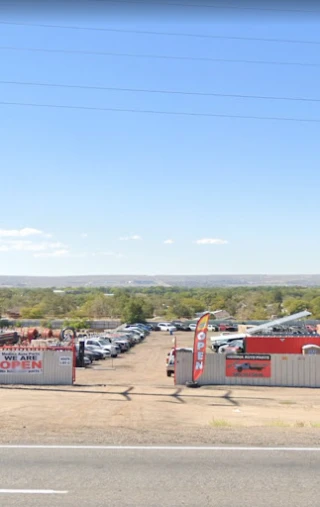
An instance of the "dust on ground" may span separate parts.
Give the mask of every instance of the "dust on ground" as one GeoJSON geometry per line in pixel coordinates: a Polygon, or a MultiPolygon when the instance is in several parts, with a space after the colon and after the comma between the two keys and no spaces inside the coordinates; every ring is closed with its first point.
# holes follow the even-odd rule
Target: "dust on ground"
{"type": "MultiPolygon", "coordinates": [[[[172,337],[168,333],[154,332],[143,342],[113,361],[109,359],[95,363],[94,367],[86,369],[77,369],[76,385],[72,386],[0,386],[0,442],[5,443],[65,443],[102,444],[167,444],[300,445],[315,445],[320,443],[320,397],[317,389],[228,386],[203,387],[196,390],[174,385],[173,378],[166,377],[165,366],[166,355],[172,346],[172,337]]],[[[192,346],[192,333],[177,333],[178,346],[192,346]]]]}

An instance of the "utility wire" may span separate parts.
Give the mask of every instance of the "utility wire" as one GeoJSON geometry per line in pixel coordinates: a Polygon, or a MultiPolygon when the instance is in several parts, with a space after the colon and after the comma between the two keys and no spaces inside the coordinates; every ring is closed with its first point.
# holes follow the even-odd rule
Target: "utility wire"
{"type": "MultiPolygon", "coordinates": [[[[174,1],[175,2],[167,2],[156,0],[152,0],[151,6],[168,7],[195,8],[205,9],[226,10],[249,11],[281,13],[320,13],[320,10],[296,8],[296,9],[266,7],[237,5],[231,4],[208,4],[186,3],[174,1]]],[[[92,4],[109,5],[107,4],[119,5],[124,4],[131,5],[150,6],[150,2],[145,0],[88,0],[88,3],[92,4]]],[[[17,6],[21,4],[12,0],[5,2],[0,2],[0,6],[17,6]]],[[[42,0],[37,1],[41,6],[42,0]]],[[[69,1],[65,0],[65,4],[67,5],[69,1]]],[[[31,3],[37,3],[35,0],[31,3]]],[[[57,0],[54,2],[57,3],[57,0]]]]}
{"type": "Polygon", "coordinates": [[[211,34],[202,34],[175,32],[166,32],[146,30],[125,29],[96,27],[91,27],[72,25],[49,24],[37,23],[2,21],[0,19],[0,25],[21,26],[29,27],[50,28],[58,29],[94,31],[103,32],[126,33],[145,35],[156,35],[165,36],[184,37],[206,39],[229,40],[239,40],[256,42],[258,41],[276,43],[282,43],[314,45],[320,45],[320,41],[301,40],[291,39],[269,38],[250,37],[238,36],[213,35],[211,34]]]}
{"type": "Polygon", "coordinates": [[[315,98],[299,97],[278,96],[258,95],[236,94],[230,94],[211,92],[188,91],[155,89],[145,88],[116,87],[70,84],[35,82],[23,81],[14,81],[0,80],[0,84],[15,85],[30,86],[47,87],[58,88],[75,89],[94,90],[124,92],[143,93],[177,95],[192,96],[215,97],[236,98],[247,99],[268,100],[285,101],[289,101],[306,102],[319,103],[320,99],[315,98]]]}
{"type": "MultiPolygon", "coordinates": [[[[235,5],[210,4],[204,4],[173,2],[162,2],[153,0],[151,5],[155,5],[167,7],[177,7],[204,8],[222,10],[233,10],[256,11],[280,13],[284,12],[299,13],[320,13],[320,10],[296,9],[282,9],[266,7],[255,7],[235,5]]],[[[144,0],[91,0],[90,4],[93,2],[103,4],[133,4],[144,5],[148,6],[150,4],[144,0]]]]}
{"type": "Polygon", "coordinates": [[[78,106],[55,104],[45,104],[21,102],[16,102],[0,101],[0,105],[15,106],[41,108],[68,109],[71,110],[97,111],[106,112],[116,112],[133,113],[155,115],[194,117],[214,117],[219,118],[242,119],[289,122],[304,123],[320,123],[320,119],[301,118],[283,117],[271,117],[248,115],[236,115],[224,114],[189,112],[167,111],[140,109],[118,108],[83,106],[78,106]]]}
{"type": "Polygon", "coordinates": [[[51,53],[64,54],[75,54],[91,56],[112,57],[138,58],[149,59],[179,60],[184,61],[194,61],[214,63],[242,63],[246,64],[269,65],[290,66],[315,67],[320,67],[320,63],[304,62],[273,61],[263,60],[232,59],[222,58],[199,57],[172,55],[139,54],[135,53],[122,53],[85,50],[59,49],[35,48],[11,46],[0,46],[0,50],[6,51],[51,53]]]}

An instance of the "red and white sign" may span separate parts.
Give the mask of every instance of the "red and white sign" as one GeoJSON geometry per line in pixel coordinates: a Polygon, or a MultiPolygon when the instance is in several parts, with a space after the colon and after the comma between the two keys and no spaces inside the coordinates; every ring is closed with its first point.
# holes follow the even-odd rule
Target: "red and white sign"
{"type": "Polygon", "coordinates": [[[43,373],[43,352],[41,351],[25,350],[27,351],[20,351],[0,350],[0,373],[43,373]]]}
{"type": "Polygon", "coordinates": [[[197,326],[195,332],[194,342],[193,359],[193,381],[196,382],[200,378],[203,373],[205,365],[207,336],[210,314],[209,312],[202,315],[198,321],[197,326]]]}
{"type": "Polygon", "coordinates": [[[267,354],[226,354],[226,377],[239,377],[262,378],[271,378],[271,356],[267,354]]]}

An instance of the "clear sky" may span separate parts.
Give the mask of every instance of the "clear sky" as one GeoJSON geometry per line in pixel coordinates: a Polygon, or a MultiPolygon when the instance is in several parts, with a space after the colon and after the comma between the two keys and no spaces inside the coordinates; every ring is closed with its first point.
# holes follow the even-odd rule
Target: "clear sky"
{"type": "MultiPolygon", "coordinates": [[[[206,116],[178,115],[36,107],[0,104],[1,172],[0,225],[0,274],[27,275],[129,274],[319,273],[319,197],[320,183],[319,160],[320,123],[206,116]]],[[[15,1],[16,9],[0,4],[0,21],[159,32],[155,34],[0,24],[1,102],[7,102],[226,115],[307,119],[320,121],[320,14],[289,12],[290,2],[282,5],[283,12],[213,8],[224,2],[202,1],[212,7],[164,6],[149,2],[143,5],[89,0],[77,8],[61,9],[28,7],[15,1]],[[122,88],[303,98],[315,98],[318,102],[257,99],[38,86],[6,83],[2,81],[28,82],[122,88]],[[158,55],[189,57],[185,59],[97,55],[89,52],[158,55]],[[318,44],[242,40],[246,38],[314,41],[318,44]],[[185,37],[167,33],[198,34],[240,38],[185,37]],[[17,48],[59,49],[63,52],[23,51],[17,48]],[[279,62],[283,64],[243,63],[244,60],[279,62]],[[315,63],[319,66],[289,65],[283,62],[315,63]],[[242,61],[228,62],[207,61],[200,58],[242,61]],[[89,51],[84,54],[69,53],[65,50],[89,51]]]]}

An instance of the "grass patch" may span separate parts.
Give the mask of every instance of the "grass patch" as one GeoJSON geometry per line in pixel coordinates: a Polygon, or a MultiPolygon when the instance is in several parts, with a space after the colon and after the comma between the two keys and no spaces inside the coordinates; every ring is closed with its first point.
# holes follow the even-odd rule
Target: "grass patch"
{"type": "Polygon", "coordinates": [[[320,422],[311,422],[310,425],[312,428],[320,428],[320,422]]]}
{"type": "Polygon", "coordinates": [[[279,404],[284,405],[295,405],[296,403],[296,402],[289,400],[282,400],[284,401],[280,401],[279,404]]]}
{"type": "Polygon", "coordinates": [[[229,422],[223,419],[214,419],[210,422],[210,426],[216,428],[222,428],[229,427],[232,425],[229,422]]]}
{"type": "Polygon", "coordinates": [[[275,427],[283,428],[287,428],[290,427],[290,424],[284,421],[280,420],[272,420],[267,423],[266,422],[266,426],[275,427]]]}
{"type": "Polygon", "coordinates": [[[307,423],[303,421],[296,421],[295,425],[293,425],[297,428],[303,428],[307,426],[307,423]]]}

